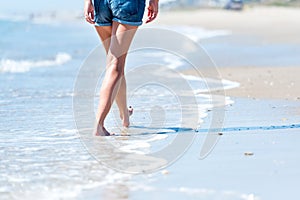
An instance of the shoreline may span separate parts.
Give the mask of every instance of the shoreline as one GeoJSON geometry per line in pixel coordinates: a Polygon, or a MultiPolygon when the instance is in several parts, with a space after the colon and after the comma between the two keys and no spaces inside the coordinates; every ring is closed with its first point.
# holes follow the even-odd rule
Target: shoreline
{"type": "MultiPolygon", "coordinates": [[[[219,77],[210,77],[212,78],[229,80],[230,81],[238,82],[241,86],[230,89],[223,90],[225,96],[246,98],[259,99],[267,99],[296,101],[300,101],[300,80],[297,75],[300,74],[300,67],[220,67],[218,69],[219,77]]],[[[193,70],[186,70],[182,73],[189,75],[195,75],[193,70]]],[[[214,94],[222,93],[223,92],[213,91],[214,94]]],[[[209,74],[208,72],[203,74],[209,74]]]]}
{"type": "MultiPolygon", "coordinates": [[[[299,149],[295,141],[298,137],[299,128],[291,128],[294,123],[298,125],[300,111],[299,107],[300,99],[300,81],[297,76],[300,72],[300,66],[290,66],[283,61],[278,66],[272,54],[262,52],[264,56],[269,56],[267,65],[257,66],[249,64],[245,66],[232,64],[234,58],[245,59],[238,56],[243,53],[235,48],[236,57],[231,57],[226,65],[218,68],[219,77],[210,77],[239,82],[241,87],[226,90],[224,95],[233,97],[234,104],[224,107],[224,127],[230,130],[224,132],[208,157],[200,161],[199,153],[205,139],[205,134],[199,134],[197,139],[184,156],[173,165],[167,167],[168,174],[156,173],[154,181],[148,181],[148,186],[156,187],[149,191],[133,192],[133,198],[146,193],[152,197],[164,195],[175,199],[181,194],[191,198],[216,199],[216,197],[227,198],[225,194],[215,194],[221,191],[231,191],[226,194],[231,194],[230,199],[245,199],[249,200],[290,198],[298,193],[296,187],[299,178],[297,153],[299,149]],[[176,188],[180,193],[169,192],[169,187],[176,188]],[[280,126],[288,128],[282,130],[280,126]],[[207,188],[212,189],[209,194],[207,188]]],[[[300,16],[299,8],[281,8],[257,7],[245,9],[245,11],[239,12],[220,10],[203,9],[195,11],[181,11],[162,13],[157,24],[166,25],[176,25],[181,24],[213,30],[222,29],[232,31],[231,39],[234,41],[237,37],[246,39],[238,44],[244,48],[251,46],[247,40],[249,36],[258,40],[254,42],[258,49],[260,45],[281,44],[300,44],[300,25],[295,16],[300,16]]],[[[211,42],[218,47],[217,57],[228,49],[218,46],[222,40],[231,43],[225,38],[216,37],[204,40],[206,44],[211,42]]],[[[200,128],[205,129],[210,127],[212,114],[210,111],[200,128]]],[[[183,74],[194,75],[192,71],[186,70],[183,74]]],[[[276,45],[277,50],[282,51],[281,45],[276,45]]]]}

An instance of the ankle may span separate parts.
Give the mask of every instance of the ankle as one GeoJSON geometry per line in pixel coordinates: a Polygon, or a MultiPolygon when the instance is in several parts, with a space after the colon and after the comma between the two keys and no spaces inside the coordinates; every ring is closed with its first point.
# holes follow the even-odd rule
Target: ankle
{"type": "Polygon", "coordinates": [[[120,118],[123,119],[128,117],[128,111],[126,110],[124,111],[120,111],[120,118]],[[127,111],[127,112],[126,113],[126,111],[127,111]]]}
{"type": "Polygon", "coordinates": [[[99,130],[99,128],[102,129],[104,128],[104,123],[102,122],[97,122],[96,125],[99,130]]]}

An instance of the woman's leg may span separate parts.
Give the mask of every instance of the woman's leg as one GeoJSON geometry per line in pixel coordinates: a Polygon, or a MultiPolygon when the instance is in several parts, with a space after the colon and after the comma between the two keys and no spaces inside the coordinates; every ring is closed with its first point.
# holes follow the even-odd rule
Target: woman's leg
{"type": "Polygon", "coordinates": [[[108,54],[109,49],[111,40],[112,30],[112,26],[95,26],[97,32],[102,42],[102,44],[103,44],[106,51],[106,54],[108,54]]]}
{"type": "Polygon", "coordinates": [[[120,81],[120,84],[119,89],[116,95],[115,99],[119,109],[120,113],[120,117],[122,121],[122,123],[124,127],[128,127],[130,123],[129,122],[129,117],[133,112],[133,110],[130,106],[128,109],[127,104],[127,92],[126,79],[124,75],[123,75],[120,81]]]}
{"type": "MultiPolygon", "coordinates": [[[[137,26],[131,26],[113,22],[111,34],[110,44],[107,53],[107,63],[105,76],[102,85],[100,92],[100,98],[97,117],[97,127],[94,134],[97,135],[110,135],[108,131],[104,127],[104,120],[106,117],[117,94],[118,94],[117,102],[120,110],[121,115],[123,118],[123,124],[128,126],[129,125],[128,114],[126,99],[126,84],[124,76],[124,69],[127,52],[137,28],[137,26]],[[127,123],[124,124],[124,118],[127,123]]],[[[105,39],[108,34],[100,33],[101,39],[105,39]]],[[[104,44],[105,48],[109,45],[104,44]]]]}

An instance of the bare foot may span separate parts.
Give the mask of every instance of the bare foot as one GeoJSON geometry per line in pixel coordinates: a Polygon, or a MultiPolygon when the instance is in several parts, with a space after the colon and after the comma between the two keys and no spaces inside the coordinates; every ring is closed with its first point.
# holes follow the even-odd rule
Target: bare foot
{"type": "Polygon", "coordinates": [[[109,133],[105,128],[100,126],[99,124],[96,129],[95,127],[95,129],[93,135],[96,136],[108,136],[113,135],[109,133]]]}
{"type": "Polygon", "coordinates": [[[129,121],[129,117],[133,114],[133,109],[130,105],[128,109],[128,114],[125,114],[125,116],[122,116],[122,114],[120,114],[120,117],[122,121],[124,127],[129,127],[130,123],[129,121]]]}

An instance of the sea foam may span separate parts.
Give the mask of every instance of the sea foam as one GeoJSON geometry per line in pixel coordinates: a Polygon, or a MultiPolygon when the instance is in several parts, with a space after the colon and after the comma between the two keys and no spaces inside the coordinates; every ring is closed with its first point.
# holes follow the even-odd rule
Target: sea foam
{"type": "Polygon", "coordinates": [[[22,73],[30,71],[33,68],[47,67],[63,65],[72,59],[71,55],[70,55],[66,53],[57,53],[55,57],[53,59],[35,60],[22,60],[6,59],[2,59],[0,62],[0,73],[10,72],[11,73],[22,73]]]}

